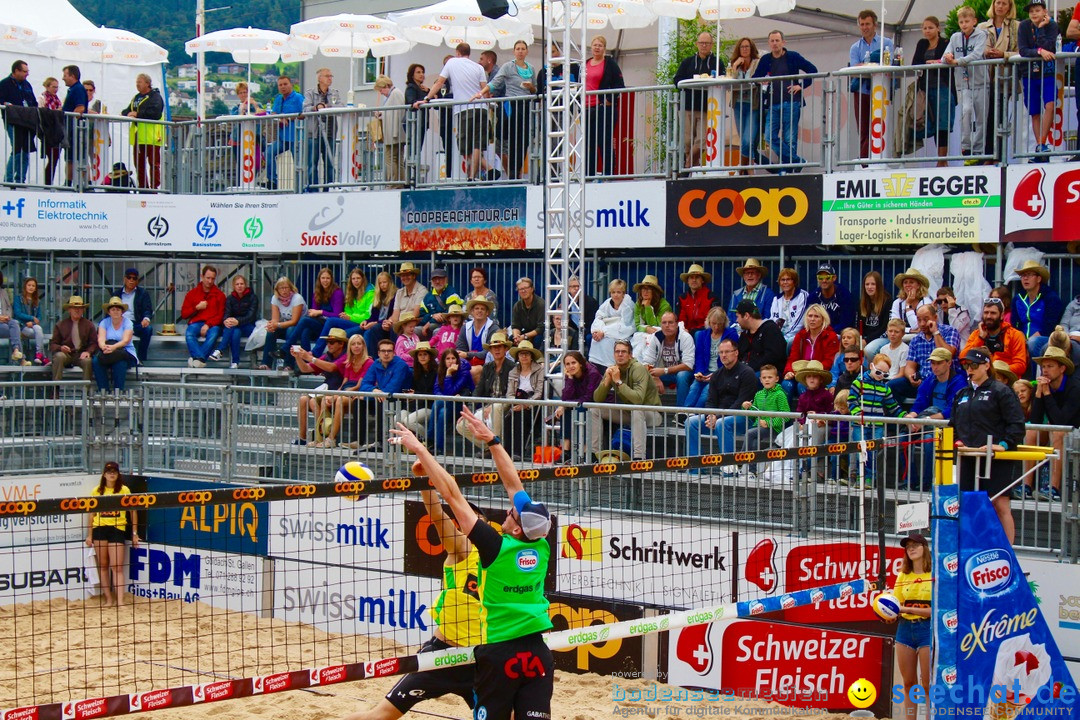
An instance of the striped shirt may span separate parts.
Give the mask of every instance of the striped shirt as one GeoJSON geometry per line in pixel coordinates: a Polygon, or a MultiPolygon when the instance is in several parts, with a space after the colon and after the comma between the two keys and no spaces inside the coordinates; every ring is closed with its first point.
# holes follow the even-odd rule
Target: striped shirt
{"type": "Polygon", "coordinates": [[[871,377],[869,372],[865,372],[852,383],[848,400],[849,413],[855,416],[900,417],[904,412],[893,396],[888,386],[883,382],[878,381],[871,377]]]}

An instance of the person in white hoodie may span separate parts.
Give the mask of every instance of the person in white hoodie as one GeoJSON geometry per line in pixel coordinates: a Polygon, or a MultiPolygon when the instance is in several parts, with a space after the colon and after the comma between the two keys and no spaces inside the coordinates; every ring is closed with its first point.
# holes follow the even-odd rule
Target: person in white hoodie
{"type": "Polygon", "coordinates": [[[614,364],[614,345],[617,340],[630,340],[636,329],[634,321],[634,301],[627,296],[626,281],[616,278],[609,283],[609,298],[599,306],[591,325],[592,344],[589,353],[589,361],[602,370],[614,364]]]}
{"type": "Polygon", "coordinates": [[[653,335],[647,337],[643,353],[643,363],[652,377],[660,394],[664,391],[665,386],[676,388],[676,406],[684,407],[686,399],[693,384],[696,350],[694,337],[679,326],[677,316],[669,311],[661,316],[661,329],[653,335]]]}
{"type": "MultiPolygon", "coordinates": [[[[969,63],[984,59],[987,45],[987,34],[985,30],[977,27],[977,18],[973,9],[962,5],[957,14],[960,30],[953,34],[942,58],[943,62],[955,67],[955,81],[960,109],[961,147],[963,154],[980,154],[984,147],[987,111],[989,97],[988,86],[989,73],[986,66],[973,66],[969,63]]],[[[980,160],[967,160],[966,165],[980,164],[980,160]]]]}

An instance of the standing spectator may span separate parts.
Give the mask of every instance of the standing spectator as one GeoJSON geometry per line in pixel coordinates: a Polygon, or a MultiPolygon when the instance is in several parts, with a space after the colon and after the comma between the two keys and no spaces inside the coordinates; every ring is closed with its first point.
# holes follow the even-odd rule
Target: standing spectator
{"type": "MultiPolygon", "coordinates": [[[[159,189],[161,182],[161,149],[165,141],[165,127],[155,122],[135,122],[130,124],[129,131],[130,141],[134,148],[134,160],[139,186],[145,189],[159,189]]],[[[137,92],[124,113],[128,117],[141,120],[161,121],[164,110],[164,102],[159,91],[152,87],[151,76],[140,72],[135,81],[137,92]]]]}
{"type": "MultiPolygon", "coordinates": [[[[891,297],[884,287],[882,276],[876,271],[869,271],[864,277],[856,317],[856,327],[862,339],[866,344],[867,354],[872,357],[887,341],[885,337],[886,329],[891,313],[889,308],[891,297]]],[[[914,312],[912,312],[912,326],[915,324],[914,312]]]]}
{"type": "Polygon", "coordinates": [[[486,50],[481,52],[479,59],[479,63],[484,71],[487,83],[492,82],[497,75],[498,61],[497,55],[494,51],[486,50]]]}
{"type": "Polygon", "coordinates": [[[468,312],[467,303],[473,299],[486,299],[491,303],[490,314],[493,320],[498,323],[498,300],[496,295],[487,285],[488,276],[486,271],[483,267],[475,266],[470,271],[470,283],[473,289],[465,296],[466,310],[468,312]]]}
{"type": "Polygon", "coordinates": [[[382,271],[376,276],[375,289],[369,318],[361,324],[361,330],[364,334],[365,342],[368,348],[377,348],[379,340],[390,339],[392,343],[394,338],[392,317],[397,293],[397,288],[390,273],[386,271],[382,271]]]}
{"type": "MultiPolygon", "coordinates": [[[[858,418],[858,422],[852,422],[852,441],[881,440],[886,435],[886,426],[866,418],[889,417],[901,417],[903,410],[892,394],[887,383],[889,368],[889,358],[882,353],[872,358],[869,369],[853,382],[849,392],[848,402],[850,414],[858,418]]],[[[866,487],[873,487],[876,469],[876,458],[880,453],[876,450],[867,455],[864,478],[866,487]]],[[[850,468],[849,473],[848,484],[855,485],[858,481],[858,474],[856,468],[850,468]]]]}
{"type": "Polygon", "coordinates": [[[431,335],[431,343],[437,356],[441,356],[446,349],[455,348],[463,329],[466,314],[461,305],[453,303],[443,315],[446,319],[445,323],[431,335]]]}
{"type": "MultiPolygon", "coordinates": [[[[735,43],[728,67],[728,76],[743,81],[731,90],[730,104],[732,108],[740,143],[741,165],[765,165],[767,161],[760,152],[761,112],[761,85],[747,81],[753,77],[759,63],[759,51],[753,40],[748,37],[742,37],[735,43]]],[[[749,174],[749,170],[742,169],[739,174],[749,174]]]]}
{"type": "Polygon", "coordinates": [[[486,358],[486,348],[500,328],[491,315],[493,304],[485,298],[474,298],[466,304],[465,312],[472,318],[465,323],[458,337],[456,343],[456,348],[461,354],[463,361],[470,365],[474,382],[478,381],[486,358]]]}
{"type": "Polygon", "coordinates": [[[140,275],[138,269],[134,267],[130,267],[125,270],[123,285],[112,292],[111,296],[120,297],[121,301],[128,306],[129,310],[125,312],[125,316],[132,321],[134,335],[138,340],[136,351],[139,364],[145,364],[148,356],[148,349],[153,333],[152,322],[154,309],[152,301],[148,292],[140,286],[140,275]]]}
{"type": "MultiPolygon", "coordinates": [[[[741,410],[744,402],[751,401],[762,385],[751,368],[738,360],[738,351],[735,343],[729,340],[722,340],[719,347],[720,366],[712,375],[704,408],[708,410],[741,410]]],[[[704,416],[704,425],[709,431],[714,432],[719,442],[718,452],[727,454],[736,450],[736,437],[745,433],[748,417],[741,415],[726,415],[721,418],[714,412],[704,416]]],[[[689,456],[699,456],[703,415],[694,415],[686,421],[687,452],[689,456]]],[[[725,476],[735,475],[735,467],[729,465],[720,469],[725,476]]]]}
{"type": "MultiPolygon", "coordinates": [[[[780,164],[795,166],[775,171],[781,174],[788,172],[800,172],[806,161],[798,155],[798,131],[802,108],[805,103],[802,92],[812,84],[812,78],[770,81],[763,91],[763,102],[767,108],[766,137],[780,164]]],[[[817,73],[817,68],[797,52],[786,50],[783,32],[774,29],[768,36],[770,53],[761,57],[752,77],[780,77],[793,76],[802,73],[812,74],[817,73]]]]}
{"type": "MultiPolygon", "coordinates": [[[[97,511],[91,515],[89,532],[86,539],[86,545],[93,548],[97,562],[100,583],[104,596],[106,606],[118,606],[126,604],[125,558],[129,511],[131,515],[131,534],[132,546],[138,548],[140,540],[138,533],[138,514],[136,510],[97,511]]],[[[105,465],[98,484],[90,493],[97,498],[113,495],[130,495],[131,491],[124,481],[117,463],[109,460],[105,465]]]]}
{"type": "Polygon", "coordinates": [[[930,356],[933,350],[939,348],[948,349],[956,359],[959,348],[959,335],[955,329],[946,325],[940,325],[936,318],[936,312],[932,305],[924,305],[917,310],[917,327],[919,332],[911,338],[908,348],[908,353],[903,376],[894,380],[889,381],[888,385],[896,397],[903,399],[914,397],[922,381],[932,375],[930,356]]]}
{"type": "MultiPolygon", "coordinates": [[[[270,189],[278,189],[279,184],[278,171],[278,156],[286,152],[291,152],[294,146],[296,129],[296,117],[277,120],[277,135],[275,140],[266,146],[266,171],[268,184],[270,189]]],[[[277,83],[279,93],[274,99],[268,113],[274,115],[300,115],[303,111],[303,97],[298,93],[294,92],[292,80],[287,76],[283,75],[278,78],[277,83]]]]}
{"type": "Polygon", "coordinates": [[[5,332],[9,340],[10,363],[16,365],[31,365],[30,361],[26,360],[20,348],[21,342],[21,330],[19,322],[14,317],[14,312],[12,300],[8,290],[4,285],[4,276],[0,271],[0,325],[4,327],[0,332],[5,332]]]}
{"type": "MultiPolygon", "coordinates": [[[[601,372],[577,350],[570,350],[563,356],[563,374],[564,382],[561,394],[561,401],[580,404],[593,401],[594,393],[602,379],[601,372]]],[[[573,435],[571,424],[575,409],[559,405],[553,415],[553,420],[561,422],[562,448],[564,459],[571,453],[571,439],[573,435]]],[[[579,407],[576,412],[585,412],[579,407]]]]}
{"type": "Polygon", "coordinates": [[[360,385],[360,392],[375,393],[377,397],[367,397],[363,399],[363,408],[357,410],[354,417],[365,418],[368,422],[361,422],[358,442],[363,442],[358,450],[365,451],[376,450],[382,447],[382,441],[388,434],[385,396],[409,389],[412,374],[408,365],[394,353],[394,342],[389,339],[381,339],[378,345],[378,357],[366,373],[360,385]],[[377,439],[371,440],[372,434],[377,439]]]}
{"type": "MultiPolygon", "coordinates": [[[[729,325],[726,312],[720,306],[714,306],[709,311],[705,327],[695,333],[695,353],[694,382],[685,401],[687,407],[703,407],[707,396],[708,384],[714,371],[720,367],[719,346],[722,341],[727,339],[737,344],[741,341],[736,329],[729,325]]],[[[686,418],[685,414],[679,412],[676,416],[676,425],[683,425],[686,418]]]]}
{"type": "MultiPolygon", "coordinates": [[[[774,365],[764,365],[760,370],[760,380],[762,387],[754,396],[753,401],[743,401],[742,409],[773,413],[790,412],[790,407],[787,395],[779,385],[779,372],[774,365]]],[[[777,435],[782,432],[786,421],[778,417],[759,417],[754,419],[744,435],[744,450],[750,452],[770,449],[777,435]]],[[[750,473],[756,473],[758,465],[754,463],[749,466],[750,473]]]]}
{"type": "Polygon", "coordinates": [[[678,315],[684,329],[689,332],[695,332],[705,327],[705,321],[710,309],[715,305],[720,304],[708,287],[712,278],[711,273],[707,273],[701,265],[694,263],[685,272],[680,275],[680,279],[688,286],[688,292],[678,299],[678,315]]]}
{"type": "MultiPolygon", "coordinates": [[[[988,11],[988,19],[978,26],[987,32],[988,40],[984,57],[995,60],[1006,59],[1017,54],[1019,25],[1016,19],[1016,6],[1014,0],[993,0],[988,11]]],[[[998,86],[997,80],[998,66],[990,67],[989,95],[986,122],[987,131],[985,141],[984,155],[995,156],[996,128],[996,113],[998,86]]],[[[1074,13],[1074,18],[1080,19],[1080,15],[1074,13]]],[[[1080,38],[1080,28],[1076,35],[1080,38]]],[[[1072,34],[1069,39],[1075,39],[1072,34]]]]}
{"type": "MultiPolygon", "coordinates": [[[[379,111],[375,114],[382,120],[384,152],[384,178],[390,189],[405,187],[406,176],[405,167],[405,151],[406,136],[404,124],[405,111],[400,109],[379,111]]],[[[406,103],[403,91],[396,87],[388,76],[380,74],[375,83],[375,89],[383,99],[382,106],[399,107],[406,103]]]]}
{"type": "Polygon", "coordinates": [[[425,84],[425,67],[417,62],[409,65],[407,72],[407,80],[404,94],[405,104],[412,108],[406,115],[406,130],[409,131],[409,120],[415,117],[415,125],[411,135],[406,138],[411,148],[411,153],[413,157],[418,159],[422,157],[422,151],[428,128],[428,116],[426,111],[418,110],[419,106],[429,89],[425,84]]]}
{"type": "MultiPolygon", "coordinates": [[[[879,33],[877,13],[869,9],[862,9],[856,17],[861,38],[851,45],[849,53],[849,68],[872,63],[884,64],[882,57],[882,37],[879,33]]],[[[870,158],[871,86],[870,76],[853,77],[849,86],[853,96],[853,106],[859,137],[860,158],[870,158]]],[[[893,48],[892,39],[884,38],[884,48],[891,52],[893,48]]]]}
{"type": "Polygon", "coordinates": [[[274,293],[271,300],[271,316],[266,327],[266,338],[264,346],[262,364],[259,370],[268,370],[273,366],[277,340],[285,339],[302,317],[305,306],[305,301],[290,279],[281,276],[274,284],[274,293]]]}
{"type": "Polygon", "coordinates": [[[633,286],[633,291],[636,297],[634,308],[634,324],[637,332],[652,335],[660,330],[660,318],[666,313],[672,310],[670,305],[664,297],[664,293],[655,275],[646,275],[641,281],[633,286]]]}
{"type": "MultiPolygon", "coordinates": [[[[374,361],[367,351],[362,335],[356,333],[349,336],[346,346],[346,360],[341,367],[342,381],[340,390],[344,392],[358,392],[364,377],[374,361]]],[[[333,447],[338,438],[345,414],[350,413],[357,397],[328,395],[323,398],[324,406],[332,411],[331,431],[322,443],[322,447],[333,447]]],[[[359,442],[341,442],[342,447],[354,449],[359,448],[359,442]]]]}
{"type": "Polygon", "coordinates": [[[226,301],[225,295],[216,285],[217,268],[207,264],[202,270],[201,282],[186,294],[182,304],[181,317],[188,321],[185,337],[189,355],[188,367],[197,368],[204,368],[209,355],[215,347],[220,336],[226,301]]]}
{"type": "Polygon", "coordinates": [[[738,341],[739,358],[758,373],[764,365],[771,365],[779,368],[784,366],[787,356],[787,344],[782,333],[772,320],[763,319],[757,305],[751,300],[742,300],[736,308],[736,324],[742,331],[738,341]]]}
{"type": "Polygon", "coordinates": [[[98,389],[102,391],[113,390],[124,391],[127,368],[138,363],[133,345],[133,326],[131,320],[123,316],[129,307],[117,297],[113,297],[102,307],[107,316],[102,319],[97,328],[97,342],[100,352],[92,358],[92,367],[98,389]]]}
{"type": "Polygon", "coordinates": [[[830,324],[830,315],[822,305],[815,303],[808,307],[804,317],[804,328],[798,332],[793,341],[785,364],[783,386],[790,397],[796,397],[796,370],[793,363],[800,360],[818,360],[824,368],[831,367],[839,348],[839,336],[830,324]]]}
{"type": "Polygon", "coordinates": [[[586,128],[587,134],[585,147],[586,159],[586,175],[590,177],[598,175],[612,176],[617,174],[614,149],[616,120],[620,97],[619,93],[609,92],[598,94],[599,91],[619,90],[625,88],[622,71],[614,59],[606,56],[607,40],[602,34],[593,38],[591,45],[591,56],[585,63],[586,110],[587,116],[586,128]],[[597,157],[599,153],[602,170],[597,171],[597,157]]]}
{"type": "Polygon", "coordinates": [[[1053,122],[1056,93],[1055,66],[1055,52],[1060,35],[1059,27],[1047,11],[1045,0],[1029,0],[1027,7],[1028,18],[1019,24],[1018,35],[1019,54],[1023,57],[1039,59],[1020,65],[1025,99],[1032,126],[1032,136],[1036,144],[1034,162],[1047,162],[1049,150],[1049,137],[1053,122]]]}
{"type": "MultiPolygon", "coordinates": [[[[230,353],[230,370],[239,368],[241,338],[249,335],[253,332],[259,313],[259,300],[250,288],[244,276],[238,274],[233,277],[233,292],[226,298],[223,325],[224,329],[221,346],[227,348],[230,353]]],[[[220,349],[216,349],[208,358],[213,361],[221,361],[222,354],[220,349]]]]}
{"type": "Polygon", "coordinates": [[[340,317],[344,310],[345,299],[344,293],[334,279],[332,270],[328,267],[324,267],[319,270],[314,288],[306,311],[287,339],[288,344],[299,344],[306,350],[312,347],[312,342],[328,319],[340,317]]]}
{"type": "Polygon", "coordinates": [[[413,311],[407,311],[401,315],[399,319],[394,325],[394,330],[397,336],[395,343],[395,355],[400,358],[412,369],[414,365],[414,356],[410,352],[419,344],[420,340],[416,332],[420,320],[413,311]]]}
{"type": "Polygon", "coordinates": [[[85,80],[82,83],[87,92],[88,104],[87,114],[102,114],[106,110],[101,100],[95,98],[96,90],[96,84],[91,80],[85,80]]]}
{"type": "MultiPolygon", "coordinates": [[[[315,388],[315,392],[332,389],[340,389],[344,382],[344,367],[348,358],[346,349],[347,337],[341,329],[335,327],[326,339],[327,353],[317,358],[309,351],[295,345],[288,350],[300,374],[322,375],[325,381],[315,388]]],[[[322,434],[322,427],[318,426],[323,405],[318,395],[305,394],[300,397],[298,405],[299,434],[292,444],[307,445],[307,414],[309,410],[317,421],[316,438],[322,434]]],[[[320,443],[319,447],[324,447],[326,443],[320,443]]]]}
{"type": "Polygon", "coordinates": [[[647,370],[633,358],[631,344],[627,339],[614,340],[612,364],[605,369],[600,383],[593,392],[593,401],[597,403],[612,403],[614,407],[594,408],[589,410],[590,447],[594,458],[602,452],[605,419],[613,426],[631,426],[632,460],[646,459],[646,429],[660,424],[662,419],[659,411],[645,410],[624,411],[617,409],[617,405],[660,406],[661,402],[655,385],[647,370]]]}
{"type": "Polygon", "coordinates": [[[1061,320],[1064,309],[1063,302],[1057,292],[1048,285],[1050,276],[1049,269],[1034,260],[1028,260],[1017,270],[1024,292],[1014,298],[1013,326],[1025,336],[1030,357],[1041,355],[1047,345],[1049,336],[1061,320]]]}
{"type": "MultiPolygon", "coordinates": [[[[471,372],[455,348],[449,347],[441,351],[433,394],[445,397],[471,396],[475,389],[475,385],[471,372]]],[[[433,413],[433,424],[432,440],[435,451],[442,453],[448,425],[452,425],[459,412],[459,404],[441,400],[435,403],[433,413]]]]}
{"type": "MultiPolygon", "coordinates": [[[[319,336],[327,336],[330,329],[337,327],[343,329],[349,337],[359,331],[361,324],[370,317],[375,293],[374,286],[368,283],[366,275],[361,268],[355,267],[350,271],[348,281],[344,293],[344,303],[343,310],[336,316],[326,317],[319,336]]],[[[316,356],[321,355],[324,348],[324,341],[318,340],[311,350],[316,356]]]]}
{"type": "Polygon", "coordinates": [[[535,68],[525,60],[528,53],[528,43],[518,39],[514,46],[514,59],[501,66],[495,76],[484,88],[484,96],[515,98],[519,99],[494,106],[498,120],[500,147],[503,168],[508,172],[511,179],[519,179],[522,175],[526,155],[532,140],[532,123],[533,103],[525,99],[536,96],[535,68]]]}
{"type": "Polygon", "coordinates": [[[773,321],[781,331],[786,342],[789,346],[798,332],[803,327],[804,315],[808,303],[809,293],[799,287],[800,279],[796,270],[792,268],[783,268],[777,276],[777,280],[780,291],[774,298],[767,318],[773,321]]]}
{"type": "MultiPolygon", "coordinates": [[[[454,158],[454,124],[456,109],[454,105],[446,105],[438,109],[439,133],[445,157],[444,177],[449,178],[453,177],[455,165],[454,158]]],[[[453,87],[448,79],[433,95],[442,100],[453,100],[453,87]]],[[[418,102],[412,107],[417,108],[427,100],[427,94],[431,88],[425,88],[418,102]]],[[[446,55],[441,62],[445,65],[454,55],[446,55]]]]}
{"type": "Polygon", "coordinates": [[[529,277],[523,277],[518,280],[516,287],[520,298],[512,307],[511,326],[510,330],[512,342],[516,345],[526,340],[535,345],[542,345],[543,340],[538,340],[544,330],[545,303],[536,297],[533,282],[529,277]]]}
{"type": "Polygon", "coordinates": [[[768,269],[755,258],[748,258],[743,266],[737,268],[736,272],[743,278],[743,287],[737,290],[732,294],[727,311],[733,322],[736,316],[736,309],[742,300],[747,299],[753,301],[757,306],[762,316],[767,315],[771,310],[775,296],[770,288],[762,282],[764,276],[768,274],[768,269]]]}
{"type": "MultiPolygon", "coordinates": [[[[961,153],[965,155],[979,154],[985,147],[985,114],[989,96],[987,88],[989,77],[987,67],[969,64],[984,59],[987,42],[987,32],[977,27],[977,20],[974,10],[967,6],[960,7],[957,14],[960,30],[953,34],[942,61],[955,67],[955,80],[960,108],[961,153]]],[[[967,160],[966,165],[980,164],[978,160],[967,160]]]]}
{"type": "MultiPolygon", "coordinates": [[[[80,115],[86,111],[88,104],[88,98],[85,89],[81,83],[81,72],[78,66],[70,65],[63,68],[62,78],[67,90],[61,109],[65,114],[66,184],[70,186],[73,181],[73,174],[75,158],[86,159],[89,148],[87,138],[78,132],[78,120],[72,115],[80,115]]],[[[80,176],[85,178],[85,173],[80,176]]]]}
{"type": "MultiPolygon", "coordinates": [[[[255,99],[251,98],[248,84],[243,81],[237,82],[234,92],[238,99],[237,103],[230,111],[230,115],[238,117],[264,114],[263,110],[255,99]]],[[[245,171],[242,166],[241,149],[241,122],[232,122],[229,144],[233,151],[231,161],[235,165],[231,181],[238,185],[242,182],[241,173],[245,171]]],[[[254,146],[250,156],[253,163],[249,169],[253,178],[258,172],[262,164],[262,159],[265,154],[265,140],[262,130],[262,123],[252,123],[255,135],[254,146]]]]}
{"type": "Polygon", "coordinates": [[[44,353],[45,348],[44,333],[40,318],[40,308],[41,296],[37,280],[29,277],[24,279],[20,293],[14,298],[13,317],[20,325],[22,337],[34,338],[35,354],[32,364],[39,365],[45,365],[50,364],[44,353]]]}
{"type": "MultiPolygon", "coordinates": [[[[511,400],[543,400],[544,396],[545,377],[542,351],[536,348],[527,340],[523,340],[515,347],[510,348],[509,353],[518,364],[510,370],[505,397],[511,400]]],[[[504,426],[506,430],[507,442],[506,446],[512,456],[519,459],[525,456],[532,457],[529,449],[536,434],[543,407],[535,405],[527,405],[511,402],[504,415],[504,426]]]]}
{"type": "MultiPolygon", "coordinates": [[[[424,98],[426,102],[437,96],[443,85],[449,83],[454,101],[463,101],[475,97],[481,90],[487,79],[484,69],[470,58],[471,46],[463,42],[456,45],[454,57],[447,60],[438,77],[424,98]]],[[[453,121],[457,128],[460,152],[467,165],[467,179],[476,179],[480,170],[482,151],[487,144],[488,130],[487,124],[488,114],[486,103],[471,103],[453,105],[453,121]]]]}
{"type": "Polygon", "coordinates": [[[52,381],[60,381],[65,367],[78,365],[83,370],[83,379],[89,382],[92,372],[92,358],[99,348],[97,330],[94,323],[84,317],[85,310],[88,306],[79,295],[72,295],[62,307],[69,315],[54,326],[50,341],[50,348],[52,356],[52,381]]]}
{"type": "MultiPolygon", "coordinates": [[[[10,150],[10,154],[5,167],[4,183],[25,183],[29,164],[29,155],[34,149],[33,130],[28,126],[17,124],[5,112],[4,119],[10,150]]],[[[0,82],[0,105],[22,107],[37,107],[38,103],[34,95],[33,87],[27,79],[28,73],[28,64],[23,60],[15,60],[12,65],[11,74],[0,82]]]]}
{"type": "Polygon", "coordinates": [[[958,305],[952,288],[948,286],[943,286],[937,290],[935,303],[939,309],[939,321],[952,327],[958,331],[962,343],[966,343],[971,331],[971,318],[967,309],[958,305]]]}
{"type": "Polygon", "coordinates": [[[658,393],[662,393],[665,387],[676,387],[676,406],[684,407],[694,379],[693,372],[695,365],[695,338],[679,327],[677,318],[673,312],[669,311],[662,315],[660,330],[646,338],[642,363],[654,380],[658,393]]]}
{"type": "MultiPolygon", "coordinates": [[[[1033,358],[1042,371],[1035,382],[1035,391],[1031,407],[1031,422],[1042,423],[1080,428],[1080,375],[1075,374],[1075,367],[1067,352],[1058,347],[1048,346],[1042,356],[1033,358]]],[[[1056,431],[1050,433],[1051,443],[1060,458],[1052,464],[1052,475],[1049,487],[1039,490],[1049,501],[1060,501],[1065,432],[1056,431]]]]}
{"type": "MultiPolygon", "coordinates": [[[[431,338],[434,333],[448,322],[447,312],[450,306],[455,305],[461,306],[463,301],[448,281],[448,273],[445,267],[436,267],[431,274],[431,285],[422,303],[419,314],[421,321],[420,335],[431,338]]],[[[437,348],[436,355],[440,352],[437,348]]]]}
{"type": "Polygon", "coordinates": [[[816,275],[818,288],[810,292],[808,303],[821,305],[827,311],[834,329],[847,327],[856,323],[856,306],[851,292],[844,286],[837,282],[837,274],[832,264],[827,262],[819,265],[816,275]]]}
{"type": "Polygon", "coordinates": [[[904,273],[898,274],[893,281],[900,291],[892,306],[889,317],[904,320],[906,327],[906,334],[912,335],[916,332],[918,324],[917,317],[917,312],[920,307],[933,304],[933,299],[928,295],[929,281],[921,272],[914,268],[910,268],[904,273]]]}
{"type": "MultiPolygon", "coordinates": [[[[925,104],[923,137],[934,137],[939,158],[947,156],[949,152],[949,137],[952,127],[956,101],[952,84],[952,73],[941,65],[948,43],[941,35],[941,22],[936,16],[928,16],[922,23],[923,38],[919,40],[911,62],[913,66],[933,65],[937,66],[920,71],[916,83],[917,89],[925,92],[925,104]]],[[[938,160],[937,167],[948,167],[947,160],[938,160]]],[[[990,152],[993,152],[993,141],[988,136],[990,152]]],[[[1008,3],[1012,6],[1012,0],[1000,0],[1008,3]]]]}
{"type": "MultiPolygon", "coordinates": [[[[320,114],[320,111],[331,108],[341,107],[342,103],[337,89],[332,88],[333,75],[328,68],[317,69],[316,85],[306,90],[303,97],[302,112],[306,115],[305,128],[307,136],[308,191],[312,191],[314,186],[320,184],[319,170],[322,169],[322,183],[328,184],[336,181],[334,162],[336,153],[335,140],[337,134],[335,116],[331,114],[320,114]]],[[[389,135],[393,129],[384,122],[384,136],[389,135]]],[[[383,76],[376,80],[375,87],[377,91],[381,90],[379,83],[383,76]]]]}
{"type": "MultiPolygon", "coordinates": [[[[52,185],[59,162],[61,149],[69,126],[66,118],[61,126],[65,129],[60,133],[45,134],[42,140],[42,155],[45,160],[44,177],[44,185],[52,185]]],[[[46,110],[59,111],[63,109],[63,103],[57,95],[59,84],[55,77],[47,77],[42,84],[44,91],[40,99],[40,107],[46,110]]]]}
{"type": "MultiPolygon", "coordinates": [[[[707,122],[708,90],[704,88],[684,89],[680,98],[683,111],[683,130],[684,170],[701,166],[703,162],[702,154],[705,149],[707,122]]],[[[713,52],[715,45],[714,37],[710,32],[704,31],[699,34],[696,40],[696,53],[682,60],[672,80],[672,84],[677,87],[680,82],[702,76],[718,77],[725,72],[725,65],[713,52]]]]}
{"type": "Polygon", "coordinates": [[[604,369],[614,363],[614,343],[620,340],[629,341],[634,333],[634,304],[626,298],[626,282],[617,278],[609,283],[609,299],[601,304],[592,323],[591,330],[593,343],[590,349],[589,361],[604,369]]]}
{"type": "Polygon", "coordinates": [[[960,357],[964,358],[973,347],[985,347],[993,360],[1001,360],[1006,362],[1017,377],[1023,377],[1027,371],[1028,361],[1027,345],[1023,333],[1002,319],[1003,302],[998,298],[992,297],[983,302],[982,319],[976,330],[971,333],[960,357]]]}
{"type": "MultiPolygon", "coordinates": [[[[509,382],[509,374],[516,366],[515,361],[506,356],[511,344],[505,333],[498,331],[491,335],[490,341],[483,346],[490,354],[491,360],[485,363],[476,382],[475,397],[488,398],[505,398],[509,382]]],[[[503,417],[500,404],[483,404],[481,415],[485,421],[497,434],[501,434],[503,417]]]]}
{"type": "Polygon", "coordinates": [[[413,312],[418,319],[423,307],[423,302],[427,295],[428,290],[422,283],[418,282],[419,271],[412,262],[403,262],[396,275],[403,285],[395,293],[393,312],[391,316],[393,323],[397,323],[405,312],[413,312]]]}

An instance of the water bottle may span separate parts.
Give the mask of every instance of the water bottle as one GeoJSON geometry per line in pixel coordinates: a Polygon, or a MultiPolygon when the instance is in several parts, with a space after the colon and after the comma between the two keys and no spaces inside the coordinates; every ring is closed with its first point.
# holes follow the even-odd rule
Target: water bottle
{"type": "Polygon", "coordinates": [[[886,45],[882,50],[881,55],[881,66],[887,66],[891,65],[891,61],[890,50],[886,45]]]}
{"type": "Polygon", "coordinates": [[[274,369],[278,372],[282,372],[284,369],[284,359],[279,357],[275,362],[274,369]]]}

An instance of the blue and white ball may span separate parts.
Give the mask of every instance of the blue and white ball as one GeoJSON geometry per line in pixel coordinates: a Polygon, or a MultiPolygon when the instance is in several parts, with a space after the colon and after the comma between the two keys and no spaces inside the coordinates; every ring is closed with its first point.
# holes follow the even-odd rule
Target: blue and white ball
{"type": "MultiPolygon", "coordinates": [[[[370,467],[363,463],[358,461],[350,461],[340,467],[335,476],[335,483],[361,483],[364,485],[356,485],[350,486],[360,489],[372,482],[375,477],[373,472],[370,467]]],[[[342,496],[347,499],[355,501],[365,498],[366,494],[351,494],[342,496]]]]}
{"type": "Polygon", "coordinates": [[[873,608],[876,614],[884,620],[889,621],[895,620],[900,614],[900,603],[896,596],[891,593],[886,592],[878,595],[873,602],[873,608]]]}

